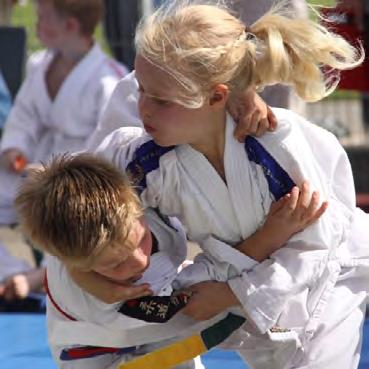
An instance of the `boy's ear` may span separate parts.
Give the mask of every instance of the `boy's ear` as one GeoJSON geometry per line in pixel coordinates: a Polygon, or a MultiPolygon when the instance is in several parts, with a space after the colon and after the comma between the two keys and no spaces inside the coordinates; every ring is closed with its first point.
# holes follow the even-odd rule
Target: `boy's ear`
{"type": "Polygon", "coordinates": [[[214,107],[223,107],[226,105],[229,95],[229,89],[227,85],[223,84],[218,84],[213,87],[210,97],[209,101],[209,105],[210,105],[214,107]]]}
{"type": "Polygon", "coordinates": [[[80,33],[80,24],[78,20],[76,18],[72,17],[68,17],[66,21],[66,26],[69,32],[70,31],[76,33],[80,33]]]}

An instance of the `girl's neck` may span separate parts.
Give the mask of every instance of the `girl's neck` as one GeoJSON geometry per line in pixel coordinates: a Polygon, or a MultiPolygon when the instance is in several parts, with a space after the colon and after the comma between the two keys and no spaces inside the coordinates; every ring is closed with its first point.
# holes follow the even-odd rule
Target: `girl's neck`
{"type": "Polygon", "coordinates": [[[191,144],[193,148],[204,155],[210,163],[216,170],[223,180],[225,180],[224,165],[224,155],[225,139],[226,117],[226,111],[220,111],[210,117],[207,132],[204,132],[201,138],[198,142],[191,144]]]}

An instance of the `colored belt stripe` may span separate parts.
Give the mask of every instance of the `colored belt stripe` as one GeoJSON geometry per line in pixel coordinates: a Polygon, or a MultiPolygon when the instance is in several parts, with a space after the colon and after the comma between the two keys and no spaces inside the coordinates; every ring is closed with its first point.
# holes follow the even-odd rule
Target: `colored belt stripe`
{"type": "Polygon", "coordinates": [[[229,313],[227,317],[208,328],[204,330],[200,333],[175,342],[169,345],[137,358],[130,361],[119,365],[117,369],[141,369],[145,368],[156,369],[170,369],[197,356],[202,354],[221,343],[245,322],[245,318],[229,313]]]}
{"type": "Polygon", "coordinates": [[[65,349],[63,349],[60,355],[60,360],[64,361],[68,361],[81,359],[85,359],[107,354],[116,354],[120,355],[132,352],[136,350],[136,347],[120,348],[105,347],[89,346],[82,346],[80,347],[76,347],[65,349]]]}

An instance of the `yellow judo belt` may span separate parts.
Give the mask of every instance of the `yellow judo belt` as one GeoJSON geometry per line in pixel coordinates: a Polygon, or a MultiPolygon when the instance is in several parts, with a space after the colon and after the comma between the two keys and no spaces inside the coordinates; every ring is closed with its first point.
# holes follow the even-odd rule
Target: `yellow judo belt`
{"type": "Polygon", "coordinates": [[[199,333],[178,341],[147,354],[141,356],[126,363],[119,365],[117,369],[170,369],[203,353],[220,344],[246,321],[243,317],[229,313],[225,318],[210,327],[205,329],[199,333]]]}

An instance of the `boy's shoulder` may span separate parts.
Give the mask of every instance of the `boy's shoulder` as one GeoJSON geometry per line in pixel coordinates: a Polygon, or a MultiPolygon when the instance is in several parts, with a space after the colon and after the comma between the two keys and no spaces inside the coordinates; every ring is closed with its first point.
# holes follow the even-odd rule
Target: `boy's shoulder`
{"type": "Polygon", "coordinates": [[[40,50],[33,53],[28,57],[26,69],[27,70],[27,74],[34,72],[33,71],[41,66],[43,66],[51,61],[53,55],[52,51],[45,49],[41,50],[40,50]]]}
{"type": "Polygon", "coordinates": [[[103,64],[99,67],[98,72],[102,75],[106,75],[114,77],[118,81],[128,75],[129,71],[127,67],[123,64],[114,59],[103,50],[98,42],[95,42],[88,54],[91,60],[100,60],[103,64]]]}

